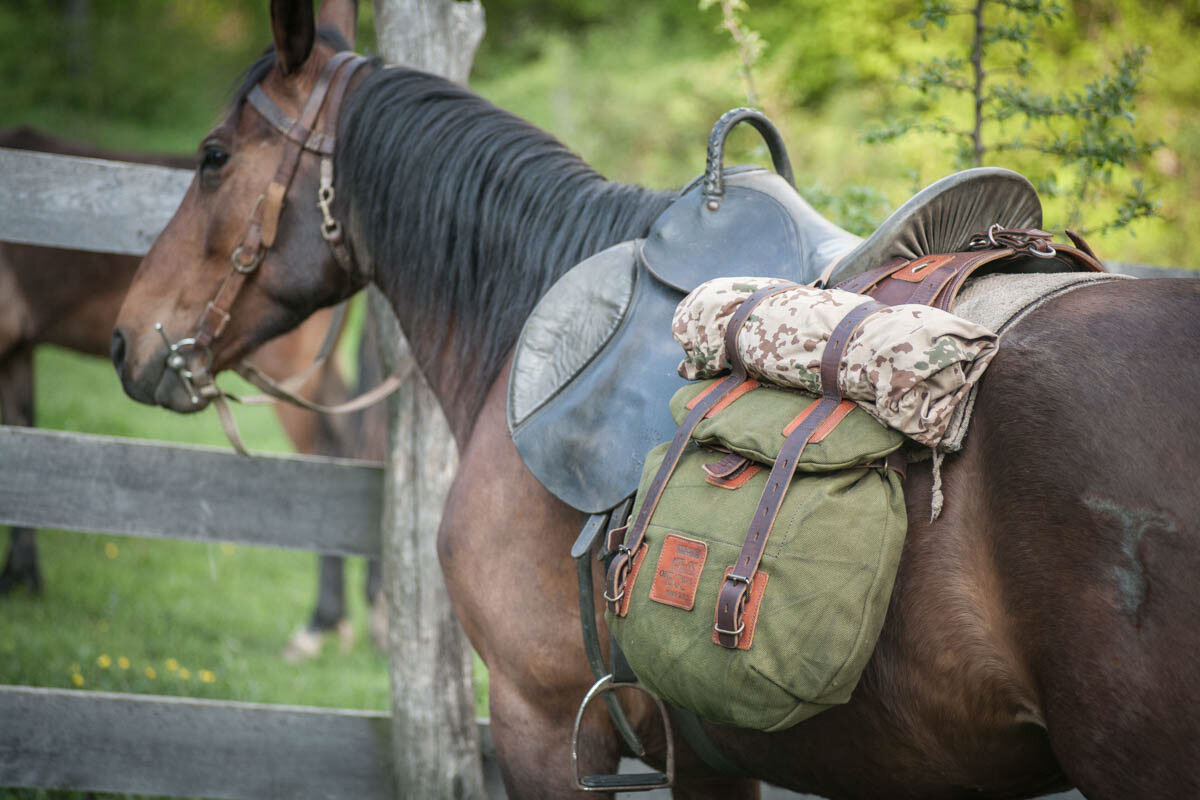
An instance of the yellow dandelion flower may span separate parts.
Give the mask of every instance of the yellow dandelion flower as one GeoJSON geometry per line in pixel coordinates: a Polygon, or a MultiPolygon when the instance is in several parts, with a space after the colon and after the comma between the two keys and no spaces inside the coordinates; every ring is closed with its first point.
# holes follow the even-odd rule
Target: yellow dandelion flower
{"type": "Polygon", "coordinates": [[[82,675],[77,672],[72,674],[72,680],[74,684],[78,687],[84,686],[84,679],[82,675]]]}
{"type": "Polygon", "coordinates": [[[179,664],[177,660],[173,658],[169,658],[164,661],[165,667],[170,671],[174,672],[179,669],[179,664]]]}
{"type": "Polygon", "coordinates": [[[145,676],[149,679],[154,679],[157,677],[157,673],[155,669],[151,666],[147,666],[144,671],[145,676]]]}
{"type": "Polygon", "coordinates": [[[112,665],[112,660],[109,655],[105,654],[101,654],[96,660],[98,666],[103,669],[107,669],[112,665]]]}
{"type": "Polygon", "coordinates": [[[129,669],[131,664],[128,658],[124,656],[120,656],[117,660],[117,663],[121,670],[125,670],[129,669]]]}
{"type": "Polygon", "coordinates": [[[211,671],[206,669],[200,669],[197,674],[200,681],[207,683],[211,683],[215,682],[216,678],[215,674],[211,671]]]}
{"type": "Polygon", "coordinates": [[[97,629],[101,632],[107,632],[109,629],[109,624],[106,620],[102,619],[97,622],[97,629]]]}
{"type": "Polygon", "coordinates": [[[77,662],[73,662],[69,670],[73,673],[77,673],[81,672],[81,665],[77,662]]]}
{"type": "Polygon", "coordinates": [[[116,559],[119,554],[119,547],[113,542],[106,543],[104,548],[106,557],[110,559],[116,559]]]}
{"type": "Polygon", "coordinates": [[[236,545],[226,542],[220,544],[219,547],[221,553],[226,556],[233,556],[236,552],[236,545]]]}
{"type": "Polygon", "coordinates": [[[186,668],[179,668],[178,675],[182,680],[186,681],[190,679],[190,671],[186,668]]]}

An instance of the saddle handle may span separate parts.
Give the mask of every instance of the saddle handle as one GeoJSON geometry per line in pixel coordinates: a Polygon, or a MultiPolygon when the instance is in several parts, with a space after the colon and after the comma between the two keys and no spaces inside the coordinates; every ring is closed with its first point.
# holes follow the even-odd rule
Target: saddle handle
{"type": "Polygon", "coordinates": [[[729,111],[722,115],[713,128],[708,141],[706,168],[702,191],[706,207],[712,211],[718,210],[725,191],[724,185],[723,166],[725,141],[731,130],[740,122],[748,122],[761,134],[768,147],[775,171],[795,189],[794,175],[786,147],[779,132],[766,116],[757,110],[741,107],[729,111]]]}

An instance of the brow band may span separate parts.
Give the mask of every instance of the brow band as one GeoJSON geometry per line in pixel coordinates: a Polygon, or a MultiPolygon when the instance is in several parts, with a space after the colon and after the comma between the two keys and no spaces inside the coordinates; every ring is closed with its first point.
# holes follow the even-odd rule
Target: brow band
{"type": "MultiPolygon", "coordinates": [[[[257,85],[248,93],[247,100],[264,119],[278,131],[289,138],[296,121],[280,108],[265,92],[261,86],[257,85]]],[[[336,137],[318,131],[310,133],[302,143],[305,149],[323,155],[333,155],[336,137]]]]}

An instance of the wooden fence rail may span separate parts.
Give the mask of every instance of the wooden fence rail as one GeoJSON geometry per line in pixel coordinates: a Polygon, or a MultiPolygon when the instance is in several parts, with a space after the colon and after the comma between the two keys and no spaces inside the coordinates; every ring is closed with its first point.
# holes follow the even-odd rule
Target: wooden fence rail
{"type": "Polygon", "coordinates": [[[6,468],[0,484],[0,524],[200,541],[224,541],[346,555],[380,556],[379,531],[382,502],[382,464],[314,456],[258,456],[247,458],[222,449],[83,434],[0,426],[0,464],[20,466],[6,468]]]}
{"type": "MultiPolygon", "coordinates": [[[[395,790],[391,765],[392,730],[390,714],[377,712],[0,685],[0,786],[220,798],[286,798],[300,800],[344,797],[362,800],[387,800],[407,794],[395,790]]],[[[477,723],[485,760],[494,758],[486,720],[477,723]]]]}
{"type": "Polygon", "coordinates": [[[54,247],[139,255],[144,254],[178,207],[193,174],[186,170],[0,148],[0,173],[3,189],[0,193],[0,240],[54,247]]]}

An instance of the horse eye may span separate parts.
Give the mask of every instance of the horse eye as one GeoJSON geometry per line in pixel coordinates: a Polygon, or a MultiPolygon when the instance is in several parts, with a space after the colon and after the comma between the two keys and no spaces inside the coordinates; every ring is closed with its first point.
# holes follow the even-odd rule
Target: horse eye
{"type": "Polygon", "coordinates": [[[221,169],[229,159],[229,153],[219,145],[211,144],[205,146],[202,152],[200,162],[200,171],[213,171],[221,169]]]}

